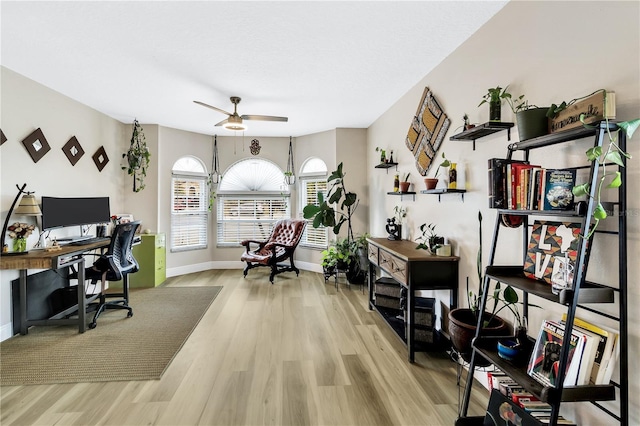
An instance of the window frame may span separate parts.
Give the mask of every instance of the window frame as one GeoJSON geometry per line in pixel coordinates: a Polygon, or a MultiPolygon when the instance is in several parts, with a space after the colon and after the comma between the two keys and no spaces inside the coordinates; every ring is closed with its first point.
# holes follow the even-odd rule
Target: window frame
{"type": "Polygon", "coordinates": [[[181,252],[206,249],[208,248],[209,213],[208,209],[209,203],[208,177],[206,166],[199,158],[192,156],[182,156],[173,164],[171,175],[170,212],[170,229],[169,248],[170,252],[181,252]],[[199,192],[190,197],[189,194],[177,195],[176,191],[178,182],[188,183],[195,182],[199,188],[199,192]],[[185,158],[192,159],[200,165],[202,172],[176,170],[176,165],[185,158]],[[193,241],[194,239],[198,242],[194,243],[176,245],[177,241],[182,240],[193,241]],[[176,203],[179,197],[184,197],[184,203],[176,203]],[[184,204],[184,208],[176,209],[176,204],[184,204]],[[189,198],[196,199],[191,208],[189,198]],[[178,231],[182,226],[183,230],[178,231]]]}

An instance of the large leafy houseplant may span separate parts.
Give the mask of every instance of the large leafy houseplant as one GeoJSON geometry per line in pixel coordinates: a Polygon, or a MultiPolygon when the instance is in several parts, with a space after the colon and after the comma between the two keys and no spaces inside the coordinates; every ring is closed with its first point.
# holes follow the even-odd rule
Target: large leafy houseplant
{"type": "Polygon", "coordinates": [[[358,255],[358,251],[366,242],[366,237],[355,239],[352,224],[352,217],[359,204],[358,195],[347,190],[344,179],[343,162],[327,177],[328,189],[326,198],[322,192],[318,192],[317,196],[318,204],[307,204],[303,209],[303,215],[305,219],[310,219],[313,227],[318,228],[322,226],[332,228],[334,234],[338,235],[342,227],[346,222],[347,230],[345,239],[338,239],[327,251],[326,255],[332,258],[341,253],[349,253],[347,265],[353,265],[353,272],[357,275],[365,272],[365,265],[358,255]]]}
{"type": "Polygon", "coordinates": [[[133,124],[133,130],[129,150],[122,155],[127,164],[122,166],[122,170],[127,170],[128,174],[133,176],[133,192],[141,192],[145,187],[144,181],[149,163],[150,157],[150,153],[146,143],[146,139],[144,135],[143,130],[136,118],[133,124]]]}

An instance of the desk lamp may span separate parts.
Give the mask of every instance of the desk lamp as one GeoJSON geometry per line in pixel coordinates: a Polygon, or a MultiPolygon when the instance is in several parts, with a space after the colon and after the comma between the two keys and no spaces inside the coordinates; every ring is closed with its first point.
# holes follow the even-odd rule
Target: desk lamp
{"type": "Polygon", "coordinates": [[[6,234],[10,218],[19,199],[22,194],[25,194],[20,201],[19,206],[15,209],[15,213],[28,216],[41,216],[42,213],[32,192],[28,192],[24,190],[27,185],[26,183],[21,186],[16,185],[19,191],[14,200],[7,214],[2,230],[0,241],[2,245],[2,255],[9,255],[8,251],[8,247],[5,243],[6,234]]]}

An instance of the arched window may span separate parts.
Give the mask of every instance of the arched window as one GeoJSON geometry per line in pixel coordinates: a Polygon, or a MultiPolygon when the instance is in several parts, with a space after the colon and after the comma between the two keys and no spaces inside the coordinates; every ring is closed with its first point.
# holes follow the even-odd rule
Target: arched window
{"type": "Polygon", "coordinates": [[[273,225],[277,220],[290,217],[290,187],[284,183],[284,173],[278,166],[267,160],[259,158],[250,158],[236,162],[225,171],[218,187],[217,198],[217,228],[218,236],[217,241],[219,246],[236,246],[245,239],[264,240],[269,236],[273,225]]]}
{"type": "Polygon", "coordinates": [[[186,156],[177,160],[172,167],[172,174],[171,197],[172,202],[171,211],[171,238],[170,247],[171,251],[180,251],[207,248],[208,205],[207,172],[203,162],[196,157],[186,156]]]}
{"type": "MultiPolygon", "coordinates": [[[[324,161],[316,157],[309,157],[302,165],[299,178],[300,186],[300,216],[304,207],[309,204],[318,204],[317,193],[322,192],[325,196],[327,192],[327,174],[328,170],[324,161]]],[[[326,248],[328,245],[328,229],[324,227],[314,228],[311,223],[308,223],[303,234],[300,244],[304,246],[318,248],[326,248]]]]}

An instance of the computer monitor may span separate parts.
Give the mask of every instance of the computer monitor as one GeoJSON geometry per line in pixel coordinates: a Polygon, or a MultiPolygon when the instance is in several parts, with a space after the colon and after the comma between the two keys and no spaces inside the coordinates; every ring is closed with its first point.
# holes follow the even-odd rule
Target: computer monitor
{"type": "Polygon", "coordinates": [[[101,223],[108,223],[110,219],[110,212],[109,197],[55,197],[43,196],[41,209],[42,211],[42,226],[44,230],[56,228],[80,225],[87,225],[101,223]]]}

